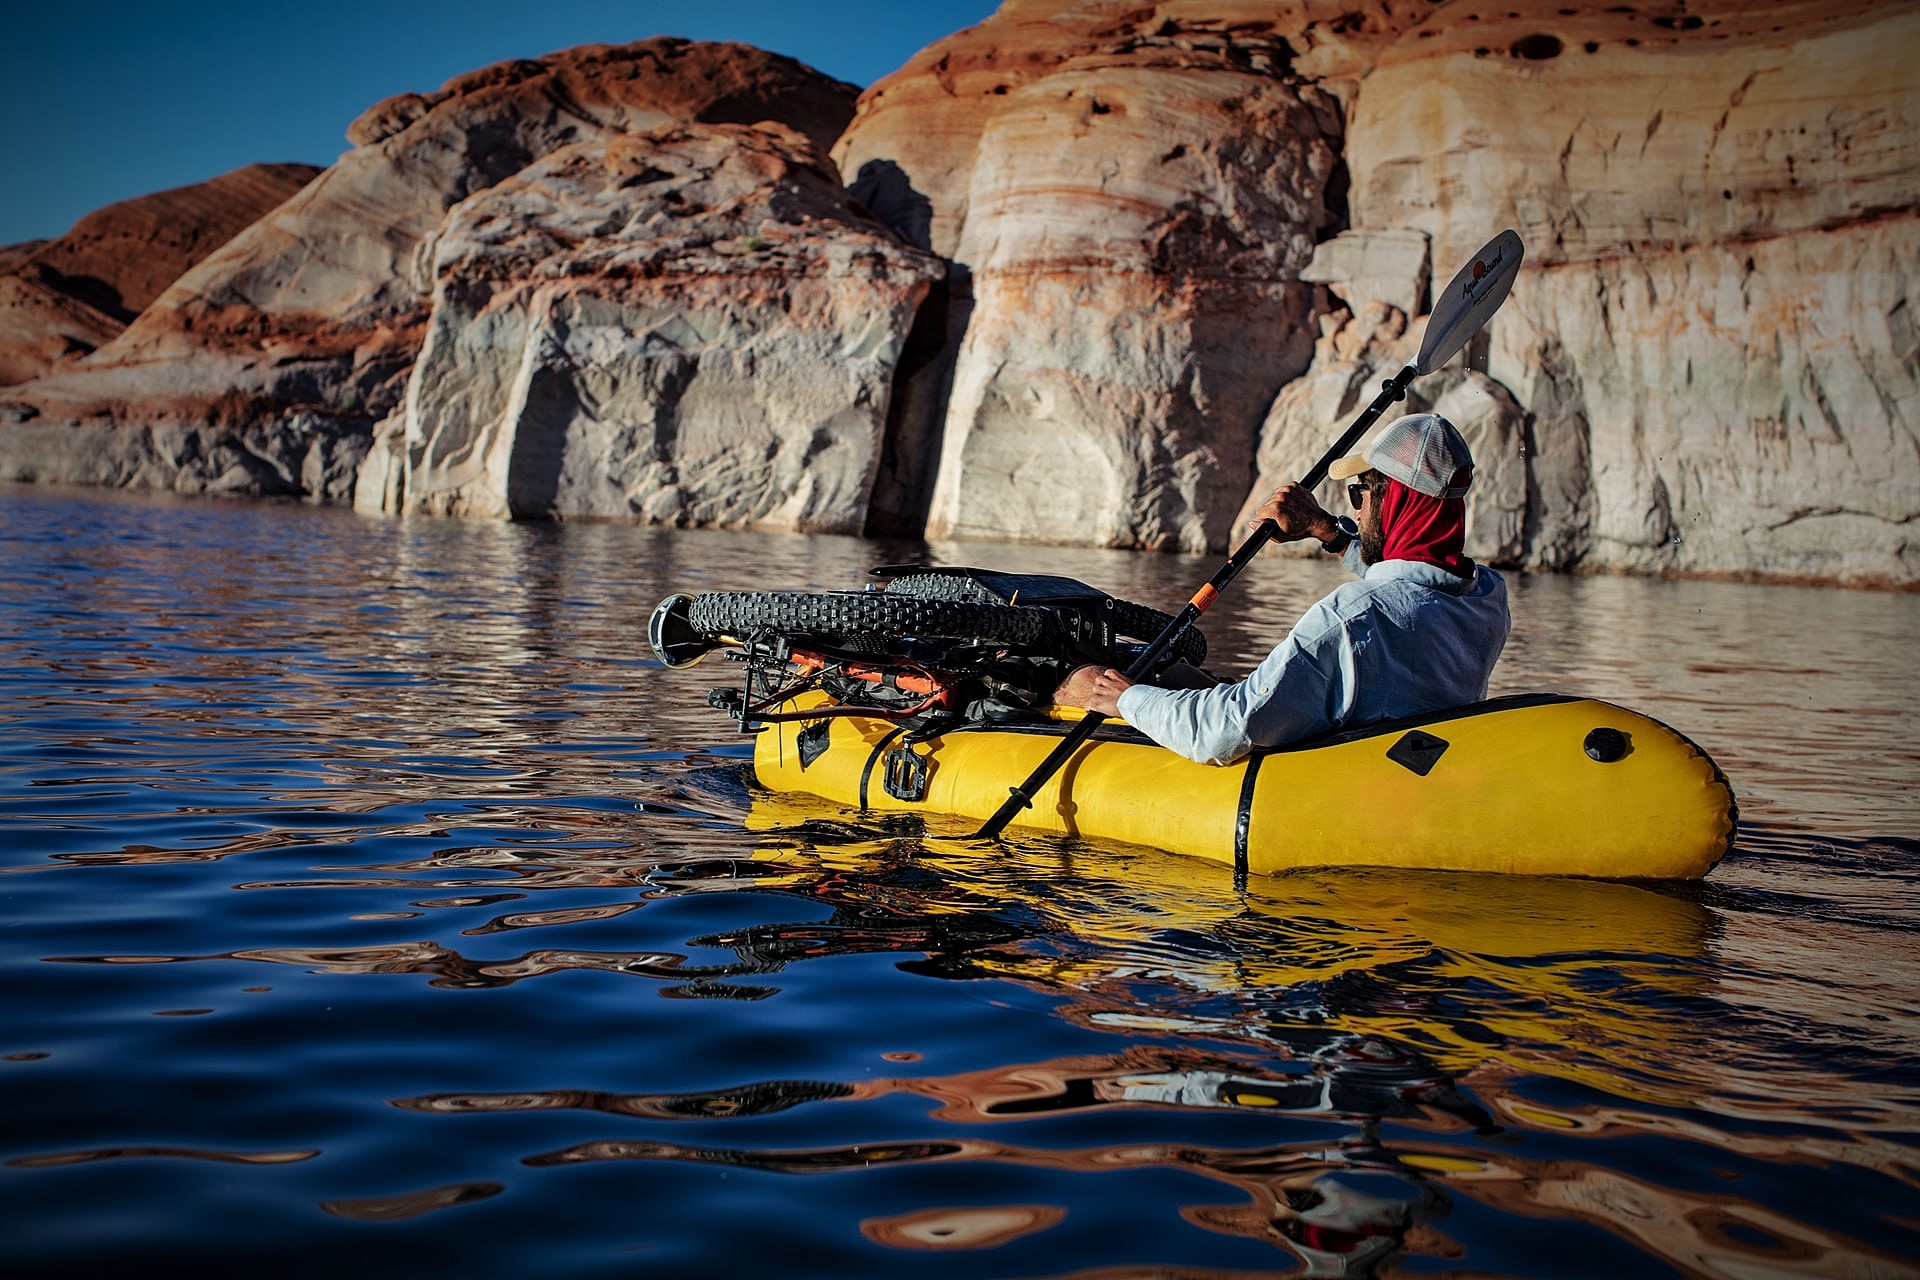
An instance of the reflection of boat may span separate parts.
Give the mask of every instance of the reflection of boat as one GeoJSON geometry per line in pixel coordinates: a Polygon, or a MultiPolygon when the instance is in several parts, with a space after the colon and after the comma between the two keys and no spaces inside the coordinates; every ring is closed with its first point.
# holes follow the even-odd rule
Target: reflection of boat
{"type": "MultiPolygon", "coordinates": [[[[1362,865],[1614,878],[1681,879],[1702,877],[1724,855],[1733,837],[1736,805],[1722,773],[1692,742],[1658,722],[1603,701],[1525,695],[1412,720],[1382,723],[1252,755],[1227,767],[1193,763],[1122,727],[1105,728],[1060,770],[1017,823],[1042,830],[1116,840],[1209,858],[1247,872],[1270,874],[1311,866],[1362,865]]],[[[985,819],[1047,754],[1071,724],[1060,720],[960,729],[915,742],[898,723],[863,716],[806,717],[829,703],[823,694],[796,698],[758,734],[753,765],[760,784],[777,791],[809,793],[859,810],[908,811],[985,819]]]]}
{"type": "MultiPolygon", "coordinates": [[[[844,921],[794,927],[812,941],[795,959],[866,949],[891,913],[900,913],[899,949],[930,948],[926,957],[901,962],[913,972],[953,978],[1000,978],[1070,995],[1059,1015],[1088,1029],[1154,1036],[1194,1036],[1318,1059],[1328,1032],[1414,1049],[1434,1073],[1457,1077],[1496,1062],[1650,1103],[1673,1102],[1713,1088],[1695,1067],[1718,1061],[1707,1045],[1715,1028],[1695,1015],[1707,986],[1700,966],[1721,925],[1688,886],[1658,887],[1566,877],[1525,877],[1383,868],[1310,869],[1237,886],[1202,860],[1166,857],[1118,844],[1019,837],[983,859],[976,842],[924,836],[907,840],[813,820],[818,806],[792,795],[760,793],[743,820],[763,835],[762,858],[778,863],[800,844],[832,871],[832,895],[856,904],[844,921]]],[[[1343,1056],[1344,1083],[1355,1084],[1374,1067],[1343,1056]]],[[[773,955],[765,939],[741,951],[743,958],[773,955]]]]}
{"type": "MultiPolygon", "coordinates": [[[[1541,1206],[1580,1229],[1623,1231],[1663,1258],[1675,1257],[1694,1204],[1744,1227],[1757,1221],[1731,1193],[1666,1192],[1655,1183],[1600,1182],[1554,1117],[1582,1101],[1680,1096],[1674,1064],[1714,1061],[1716,1029],[1702,1016],[1700,958],[1717,924],[1687,890],[1579,880],[1356,869],[1305,872],[1237,888],[1210,863],[1095,842],[1015,838],[988,859],[970,842],[882,835],[875,827],[919,828],[914,820],[841,827],[811,819],[818,805],[765,793],[753,799],[754,861],[716,859],[704,878],[659,877],[652,892],[698,894],[712,885],[755,886],[775,903],[687,945],[730,952],[699,967],[714,977],[764,979],[770,989],[868,983],[877,968],[971,983],[997,1003],[1013,983],[1047,994],[1047,1034],[973,1038],[993,1021],[888,1020],[865,1045],[879,1060],[809,1077],[649,1082],[650,1068],[632,1074],[654,1092],[550,1087],[395,1099],[395,1105],[446,1119],[579,1109],[568,1140],[514,1151],[530,1169],[626,1164],[630,1179],[833,1179],[835,1203],[860,1205],[862,1235],[892,1248],[978,1250],[1035,1237],[1029,1253],[980,1255],[1004,1274],[1055,1274],[1079,1240],[1071,1233],[1109,1207],[1164,1237],[1194,1227],[1231,1242],[1269,1245],[1275,1274],[1371,1276],[1398,1252],[1434,1268],[1458,1261],[1446,1221],[1496,1205],[1520,1221],[1541,1206]],[[1576,1196],[1588,1185],[1626,1194],[1652,1217],[1617,1223],[1576,1196]],[[1127,1194],[1132,1179],[1166,1181],[1166,1199],[1127,1194]]],[[[691,965],[624,969],[641,982],[684,982],[691,965]]],[[[1745,1261],[1738,1238],[1696,1255],[1745,1261]]],[[[1170,1257],[1211,1256],[1219,1250],[1190,1241],[1170,1257]]]]}

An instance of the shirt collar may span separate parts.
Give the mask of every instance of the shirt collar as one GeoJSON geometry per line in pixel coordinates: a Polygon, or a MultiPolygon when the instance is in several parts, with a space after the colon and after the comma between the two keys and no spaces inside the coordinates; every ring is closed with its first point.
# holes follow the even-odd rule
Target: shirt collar
{"type": "Polygon", "coordinates": [[[1380,561],[1368,567],[1364,576],[1369,581],[1405,580],[1452,594],[1463,594],[1473,586],[1474,576],[1460,577],[1436,565],[1420,561],[1394,559],[1380,561]]]}

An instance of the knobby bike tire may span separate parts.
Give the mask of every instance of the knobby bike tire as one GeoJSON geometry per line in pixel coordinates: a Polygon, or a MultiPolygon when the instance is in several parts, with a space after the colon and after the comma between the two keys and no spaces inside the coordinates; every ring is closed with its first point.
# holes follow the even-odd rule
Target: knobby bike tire
{"type": "Polygon", "coordinates": [[[1046,635],[1050,616],[1042,608],[923,598],[878,592],[808,593],[791,592],[699,594],[687,611],[692,629],[706,636],[803,635],[857,639],[865,637],[918,637],[989,641],[1017,645],[1037,644],[1046,635]]]}
{"type": "MultiPolygon", "coordinates": [[[[1114,624],[1116,633],[1150,643],[1175,621],[1175,617],[1149,607],[1114,598],[1114,624]]],[[[1173,656],[1196,666],[1204,662],[1207,652],[1207,642],[1197,624],[1188,628],[1172,646],[1173,656]]]]}

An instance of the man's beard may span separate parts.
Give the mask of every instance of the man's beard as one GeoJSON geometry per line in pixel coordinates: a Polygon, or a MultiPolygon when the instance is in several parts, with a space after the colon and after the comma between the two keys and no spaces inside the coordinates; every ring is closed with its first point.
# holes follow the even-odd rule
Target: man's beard
{"type": "Polygon", "coordinates": [[[1369,520],[1361,529],[1359,537],[1359,553],[1363,564],[1369,566],[1379,563],[1384,559],[1385,538],[1383,529],[1378,521],[1369,520]]]}

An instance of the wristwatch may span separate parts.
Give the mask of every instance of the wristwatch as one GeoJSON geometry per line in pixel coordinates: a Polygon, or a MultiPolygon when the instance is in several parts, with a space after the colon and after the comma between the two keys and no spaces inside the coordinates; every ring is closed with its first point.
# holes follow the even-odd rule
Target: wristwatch
{"type": "Polygon", "coordinates": [[[1337,531],[1334,537],[1321,543],[1322,548],[1330,554],[1339,555],[1344,553],[1348,547],[1359,535],[1360,531],[1356,522],[1349,516],[1343,515],[1335,518],[1337,531]]]}

